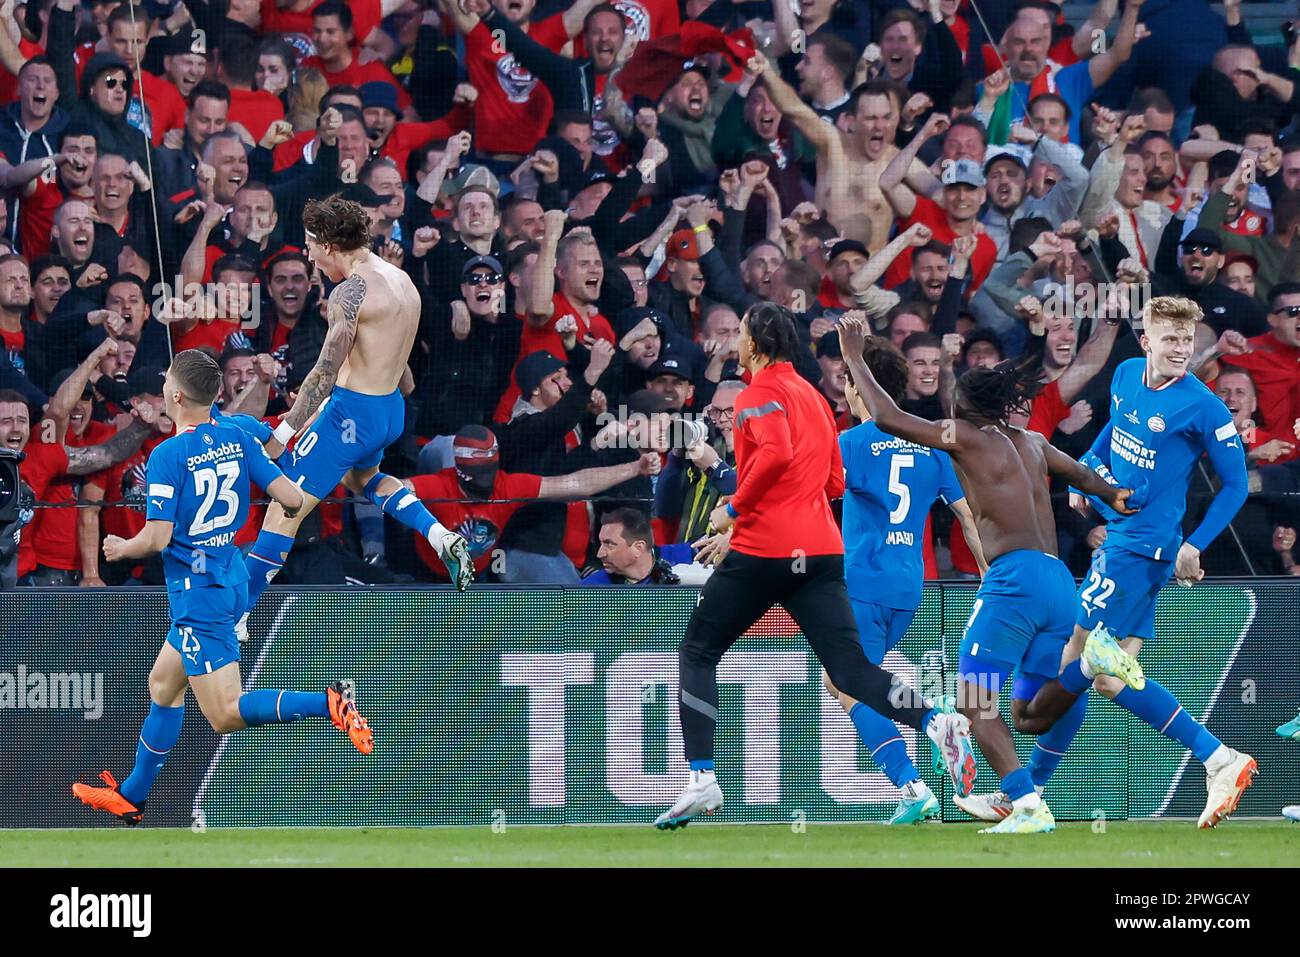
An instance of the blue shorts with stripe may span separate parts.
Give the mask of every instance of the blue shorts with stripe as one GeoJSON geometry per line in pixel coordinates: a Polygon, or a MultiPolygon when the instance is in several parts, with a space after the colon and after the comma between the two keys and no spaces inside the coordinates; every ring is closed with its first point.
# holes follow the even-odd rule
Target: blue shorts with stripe
{"type": "Polygon", "coordinates": [[[1018,675],[1013,697],[1033,697],[1026,689],[1058,676],[1063,650],[1073,631],[1075,583],[1066,565],[1057,558],[1039,551],[1026,549],[1005,553],[994,560],[984,577],[961,642],[959,672],[963,679],[991,691],[997,691],[1012,671],[1018,675]]]}
{"type": "Polygon", "coordinates": [[[282,471],[305,492],[319,499],[327,497],[351,469],[371,469],[379,464],[386,449],[400,438],[404,429],[405,401],[398,390],[383,396],[363,394],[335,386],[315,422],[297,441],[288,464],[282,471]]]}
{"type": "Polygon", "coordinates": [[[241,582],[236,585],[197,585],[187,588],[188,578],[168,583],[168,596],[172,626],[165,640],[181,654],[186,674],[191,677],[211,673],[229,664],[240,660],[239,644],[235,630],[236,623],[243,614],[247,600],[247,582],[241,582]]]}
{"type": "Polygon", "coordinates": [[[860,643],[867,658],[873,664],[880,665],[888,651],[892,650],[904,636],[915,615],[915,609],[898,609],[868,601],[850,598],[850,602],[858,629],[860,643]]]}
{"type": "Polygon", "coordinates": [[[1156,600],[1161,588],[1172,578],[1175,561],[1153,559],[1117,546],[1103,546],[1094,553],[1092,564],[1078,594],[1076,624],[1089,632],[1100,623],[1119,641],[1133,636],[1148,641],[1154,636],[1156,600]]]}

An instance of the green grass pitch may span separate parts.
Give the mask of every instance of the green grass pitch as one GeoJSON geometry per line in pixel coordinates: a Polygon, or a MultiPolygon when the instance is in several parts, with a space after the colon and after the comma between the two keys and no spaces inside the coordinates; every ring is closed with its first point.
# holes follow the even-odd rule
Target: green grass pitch
{"type": "Polygon", "coordinates": [[[1213,831],[1198,831],[1193,820],[1107,823],[1101,834],[1090,823],[1061,824],[1053,835],[980,836],[975,824],[930,824],[897,829],[877,824],[810,824],[800,833],[788,825],[722,825],[699,822],[677,832],[659,832],[649,826],[508,827],[499,834],[488,827],[403,829],[209,829],[198,834],[185,829],[0,830],[0,866],[80,867],[569,866],[788,866],[903,867],[907,866],[1252,867],[1293,866],[1300,857],[1300,826],[1279,820],[1234,820],[1213,831]]]}

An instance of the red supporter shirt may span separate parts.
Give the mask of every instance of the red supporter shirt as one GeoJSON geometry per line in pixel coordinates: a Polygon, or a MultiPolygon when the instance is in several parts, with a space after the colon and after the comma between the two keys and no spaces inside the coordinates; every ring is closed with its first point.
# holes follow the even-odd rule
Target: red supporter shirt
{"type": "Polygon", "coordinates": [[[150,115],[151,144],[155,147],[161,147],[166,131],[184,128],[187,111],[187,104],[174,85],[168,80],[142,69],[133,94],[135,98],[144,102],[150,115]]]}
{"type": "MultiPolygon", "coordinates": [[[[30,541],[32,565],[80,572],[82,565],[77,535],[79,510],[71,507],[38,510],[29,535],[25,535],[25,541],[30,541]]],[[[69,429],[63,443],[68,447],[85,447],[99,444],[113,437],[117,432],[110,424],[91,420],[82,436],[77,436],[69,429]]],[[[49,482],[44,500],[54,504],[69,505],[77,501],[82,477],[64,476],[49,482]]]]}
{"type": "MultiPolygon", "coordinates": [[[[50,444],[30,440],[23,450],[26,456],[21,466],[21,478],[30,487],[37,502],[49,502],[54,488],[68,467],[68,458],[63,444],[50,444]]],[[[22,529],[21,534],[17,573],[20,577],[31,572],[37,565],[35,541],[46,514],[46,510],[38,509],[32,523],[22,529]]]]}
{"type": "Polygon", "coordinates": [[[236,320],[214,320],[208,321],[200,320],[193,328],[182,334],[177,335],[173,332],[173,348],[175,353],[205,346],[214,349],[219,355],[224,348],[227,338],[240,329],[240,322],[236,320]]]}
{"type": "MultiPolygon", "coordinates": [[[[521,338],[520,351],[515,364],[521,359],[539,350],[546,350],[562,361],[568,361],[561,334],[555,331],[556,322],[564,316],[573,315],[578,321],[578,342],[588,335],[607,340],[613,346],[618,342],[607,319],[598,313],[588,317],[585,311],[577,309],[562,292],[556,292],[553,297],[553,313],[544,326],[538,327],[525,323],[521,338]]],[[[501,422],[509,421],[514,404],[521,394],[512,368],[509,387],[503,395],[496,410],[495,420],[501,422]]]]}
{"type": "Polygon", "coordinates": [[[275,121],[284,119],[283,105],[278,97],[265,91],[236,89],[232,87],[230,91],[231,100],[228,116],[229,122],[238,122],[246,128],[255,142],[260,142],[270,125],[275,121]]]}
{"type": "Polygon", "coordinates": [[[1280,433],[1283,438],[1300,414],[1300,350],[1281,341],[1272,331],[1247,340],[1253,351],[1240,355],[1225,355],[1219,361],[1251,371],[1257,390],[1260,416],[1269,429],[1280,433]]]}
{"type": "MultiPolygon", "coordinates": [[[[931,199],[918,195],[913,213],[899,224],[900,233],[916,223],[922,223],[931,229],[934,240],[950,246],[958,235],[949,224],[947,212],[931,199]]],[[[970,282],[966,295],[973,295],[991,271],[997,256],[997,246],[987,234],[982,232],[977,235],[976,248],[970,262],[970,282]]],[[[891,264],[885,274],[884,284],[886,289],[893,289],[907,280],[910,276],[913,248],[908,246],[891,264]]]]}
{"type": "Polygon", "coordinates": [[[445,117],[425,123],[397,122],[380,151],[381,155],[394,161],[401,176],[406,179],[406,164],[411,151],[431,141],[448,138],[469,127],[474,114],[463,104],[457,104],[445,117]]]}
{"type": "Polygon", "coordinates": [[[380,81],[390,83],[397,91],[398,105],[403,111],[412,104],[409,94],[383,63],[375,61],[362,63],[353,47],[353,56],[350,64],[342,70],[329,72],[317,56],[308,57],[302,63],[302,67],[311,67],[321,72],[330,87],[348,85],[358,87],[368,82],[380,81]]]}
{"type": "Polygon", "coordinates": [[[274,159],[273,170],[277,173],[289,168],[303,158],[305,147],[315,139],[316,133],[314,129],[308,129],[297,133],[288,141],[277,146],[273,154],[274,159]]]}
{"type": "Polygon", "coordinates": [[[128,539],[139,533],[145,525],[145,515],[144,510],[147,460],[153,449],[168,438],[170,434],[155,433],[143,443],[141,447],[123,462],[88,477],[87,481],[104,491],[104,507],[101,513],[103,533],[115,535],[128,539]],[[139,504],[139,508],[121,504],[130,495],[139,504]],[[118,503],[115,507],[106,507],[118,503]]]}
{"type": "MultiPolygon", "coordinates": [[[[469,82],[477,89],[478,96],[474,104],[474,121],[477,149],[483,154],[527,154],[546,134],[554,109],[552,94],[531,73],[518,65],[513,54],[494,52],[494,40],[488,27],[480,22],[465,38],[469,82]]],[[[530,32],[533,36],[540,25],[534,26],[530,32]]]]}
{"type": "MultiPolygon", "coordinates": [[[[261,0],[261,30],[263,34],[274,33],[300,33],[310,37],[312,33],[313,23],[312,11],[325,0],[319,0],[305,10],[285,10],[280,8],[278,0],[261,0]]],[[[348,5],[353,15],[353,27],[355,39],[358,44],[363,42],[382,20],[381,0],[350,0],[348,5]]]]}
{"type": "MultiPolygon", "coordinates": [[[[441,524],[465,537],[478,574],[484,572],[490,564],[496,544],[510,517],[527,503],[523,502],[493,503],[487,502],[441,503],[426,501],[426,506],[441,524]]],[[[415,494],[422,500],[468,498],[462,490],[454,468],[448,468],[433,474],[416,476],[410,480],[415,494]]],[[[498,471],[490,498],[495,499],[535,499],[539,494],[543,477],[530,474],[514,474],[498,471]]],[[[416,547],[421,559],[438,579],[448,579],[445,566],[424,537],[415,532],[416,547]]]]}
{"type": "MultiPolygon", "coordinates": [[[[34,181],[36,185],[32,195],[21,197],[19,216],[19,235],[23,254],[30,262],[49,253],[51,248],[51,236],[56,211],[69,195],[57,181],[47,182],[39,177],[34,181]]],[[[91,198],[86,198],[86,202],[92,202],[91,198]]]]}
{"type": "Polygon", "coordinates": [[[798,553],[811,556],[843,553],[843,542],[828,501],[844,494],[844,470],[832,414],[821,394],[795,371],[790,362],[780,362],[756,372],[749,387],[736,400],[735,452],[738,482],[731,504],[738,513],[731,544],[738,552],[757,557],[787,559],[798,553]]]}
{"type": "Polygon", "coordinates": [[[1050,441],[1060,423],[1070,415],[1070,408],[1062,400],[1057,379],[1045,386],[1032,401],[1031,414],[1027,424],[1027,428],[1040,434],[1050,441]]]}

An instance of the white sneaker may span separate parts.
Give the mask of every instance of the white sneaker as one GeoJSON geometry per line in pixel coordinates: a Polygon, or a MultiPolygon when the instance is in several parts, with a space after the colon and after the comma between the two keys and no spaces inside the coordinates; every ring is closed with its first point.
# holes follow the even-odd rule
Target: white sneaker
{"type": "Polygon", "coordinates": [[[925,731],[938,748],[954,787],[955,796],[966,797],[972,793],[977,771],[970,731],[970,720],[962,714],[940,712],[935,716],[925,731]]]}
{"type": "Polygon", "coordinates": [[[1000,791],[980,796],[973,794],[967,797],[953,796],[954,804],[960,809],[977,820],[996,823],[1007,817],[1013,810],[1012,802],[1004,792],[1000,791]]]}
{"type": "Polygon", "coordinates": [[[238,640],[241,644],[248,643],[249,639],[248,622],[250,616],[250,612],[245,612],[238,621],[235,627],[235,632],[238,640]]]}
{"type": "Polygon", "coordinates": [[[1257,762],[1250,755],[1230,750],[1231,757],[1227,764],[1211,775],[1207,770],[1207,803],[1198,821],[1198,828],[1213,828],[1235,812],[1243,793],[1251,784],[1258,771],[1257,762]]]}
{"type": "MultiPolygon", "coordinates": [[[[1013,801],[1003,792],[999,791],[986,795],[973,795],[964,798],[954,795],[954,802],[957,807],[978,820],[996,823],[1011,814],[1013,810],[1013,801]]],[[[1041,785],[1034,787],[1039,796],[1043,795],[1044,789],[1041,785]]]]}
{"type": "Polygon", "coordinates": [[[723,796],[713,771],[692,771],[688,786],[672,807],[657,818],[654,825],[659,829],[667,830],[685,827],[693,817],[701,813],[712,814],[723,806],[723,796]]]}
{"type": "Polygon", "coordinates": [[[1291,805],[1283,808],[1281,813],[1283,817],[1294,822],[1300,823],[1300,805],[1291,805]]]}

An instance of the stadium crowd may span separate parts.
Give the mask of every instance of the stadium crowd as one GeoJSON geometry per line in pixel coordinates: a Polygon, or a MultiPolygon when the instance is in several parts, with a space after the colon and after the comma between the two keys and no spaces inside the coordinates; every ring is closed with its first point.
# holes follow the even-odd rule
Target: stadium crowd
{"type": "MultiPolygon", "coordinates": [[[[481,579],[517,582],[677,583],[719,500],[735,490],[732,412],[747,379],[736,363],[741,314],[763,299],[793,310],[804,345],[794,366],[819,389],[844,430],[854,425],[834,318],[860,308],[907,359],[906,409],[937,420],[962,370],[1018,357],[1039,362],[1045,384],[1024,424],[1078,457],[1107,421],[1112,370],[1141,351],[1135,321],[1145,296],[1187,295],[1206,312],[1193,367],[1230,408],[1252,465],[1252,499],[1202,560],[1209,574],[1292,574],[1300,505],[1300,174],[1300,37],[1252,38],[1238,0],[1214,9],[1202,0],[1100,0],[1074,30],[1057,4],[1035,0],[613,0],[359,0],[7,1],[0,3],[0,448],[23,453],[21,514],[0,532],[2,586],[161,584],[158,562],[105,562],[102,535],[132,536],[144,523],[144,460],[172,427],[162,413],[161,378],[173,350],[210,348],[224,368],[223,409],[278,421],[318,354],[325,331],[323,282],[303,253],[303,203],[338,192],[369,210],[375,253],[409,273],[424,300],[404,437],[384,463],[470,543],[481,579]]],[[[305,524],[279,583],[385,582],[446,576],[428,546],[343,489],[305,524]]],[[[936,509],[926,537],[927,575],[976,575],[975,558],[951,515],[936,509]]],[[[1104,522],[1071,510],[1064,487],[1055,496],[1061,555],[1078,574],[1106,535],[1104,522]]],[[[1191,488],[1191,525],[1216,486],[1207,464],[1191,488]]],[[[236,540],[251,545],[262,520],[257,508],[236,540]]]]}

